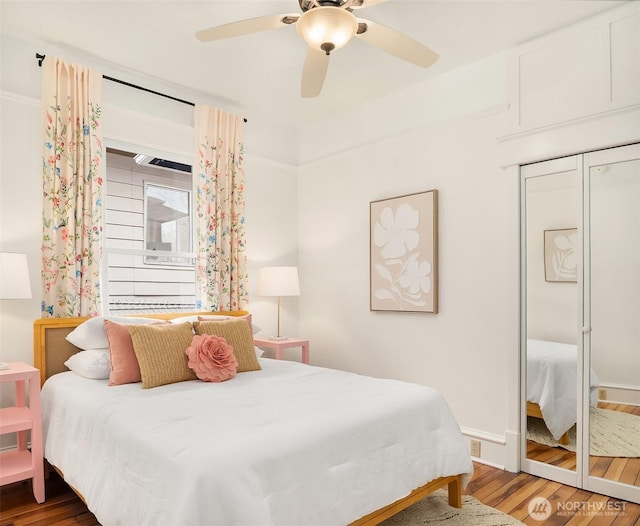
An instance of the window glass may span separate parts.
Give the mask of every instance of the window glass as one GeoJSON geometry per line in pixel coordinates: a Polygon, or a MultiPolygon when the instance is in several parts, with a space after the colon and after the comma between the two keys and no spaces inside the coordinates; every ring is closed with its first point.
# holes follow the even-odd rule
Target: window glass
{"type": "Polygon", "coordinates": [[[145,200],[145,245],[147,250],[167,253],[144,257],[147,264],[164,264],[193,265],[193,259],[178,254],[191,252],[191,200],[189,191],[175,187],[161,186],[153,183],[145,182],[144,190],[145,200]]]}

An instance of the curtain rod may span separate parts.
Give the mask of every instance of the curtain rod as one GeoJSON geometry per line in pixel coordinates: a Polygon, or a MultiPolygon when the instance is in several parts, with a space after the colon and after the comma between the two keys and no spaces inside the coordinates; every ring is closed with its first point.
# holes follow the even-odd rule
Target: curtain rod
{"type": "MultiPolygon", "coordinates": [[[[194,107],[196,103],[186,100],[182,99],[147,88],[105,75],[102,75],[102,78],[129,87],[153,94],[184,104],[194,107]]],[[[38,61],[38,66],[41,67],[46,55],[37,53],[35,56],[38,61]]],[[[243,122],[247,123],[247,119],[243,118],[243,122]]]]}

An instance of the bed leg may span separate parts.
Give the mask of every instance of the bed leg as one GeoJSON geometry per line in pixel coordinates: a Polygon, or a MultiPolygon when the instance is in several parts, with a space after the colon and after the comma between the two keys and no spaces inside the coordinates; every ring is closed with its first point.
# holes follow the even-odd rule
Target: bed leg
{"type": "Polygon", "coordinates": [[[454,480],[448,483],[448,497],[449,505],[456,508],[462,508],[462,480],[460,476],[457,476],[454,480]]]}

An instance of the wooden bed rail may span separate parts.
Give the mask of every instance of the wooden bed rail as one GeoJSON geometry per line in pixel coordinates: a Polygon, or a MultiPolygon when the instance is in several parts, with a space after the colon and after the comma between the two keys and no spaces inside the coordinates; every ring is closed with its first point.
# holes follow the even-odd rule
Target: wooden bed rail
{"type": "Polygon", "coordinates": [[[413,504],[421,500],[438,489],[448,486],[448,500],[451,507],[462,508],[462,475],[453,476],[438,478],[414,490],[407,496],[391,504],[377,510],[351,523],[347,526],[374,526],[398,513],[413,504]]]}

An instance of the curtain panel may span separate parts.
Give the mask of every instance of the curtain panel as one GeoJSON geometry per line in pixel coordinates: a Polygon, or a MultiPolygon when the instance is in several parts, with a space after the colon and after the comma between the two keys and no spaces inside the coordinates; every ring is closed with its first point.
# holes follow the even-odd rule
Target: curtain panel
{"type": "Polygon", "coordinates": [[[102,78],[100,74],[82,66],[67,64],[57,58],[48,56],[43,65],[42,94],[42,166],[43,188],[42,243],[42,317],[61,317],[94,316],[101,313],[101,290],[100,286],[103,233],[102,207],[103,163],[103,147],[101,117],[101,92],[102,78]]]}
{"type": "Polygon", "coordinates": [[[196,308],[200,310],[239,310],[248,308],[247,266],[245,220],[244,146],[243,142],[244,122],[242,117],[203,105],[195,105],[195,150],[194,177],[196,280],[196,308]]]}

